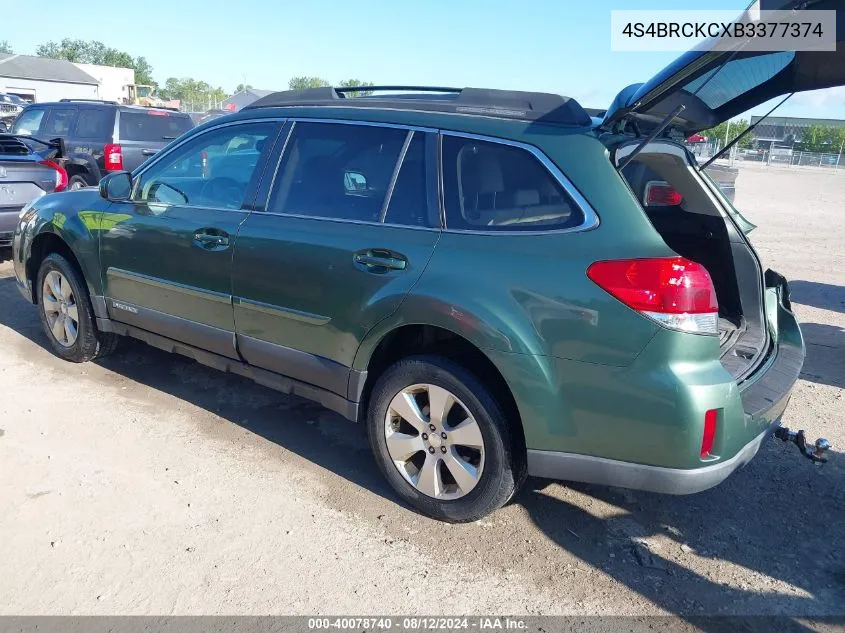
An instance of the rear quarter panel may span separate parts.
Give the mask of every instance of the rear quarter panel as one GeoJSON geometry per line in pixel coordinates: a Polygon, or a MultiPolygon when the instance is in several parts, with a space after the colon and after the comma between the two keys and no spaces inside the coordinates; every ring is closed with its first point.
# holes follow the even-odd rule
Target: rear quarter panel
{"type": "MultiPolygon", "coordinates": [[[[571,446],[571,438],[583,432],[584,416],[566,420],[577,405],[576,399],[567,403],[562,393],[572,396],[592,380],[605,381],[616,373],[607,369],[630,367],[660,327],[629,309],[586,278],[586,269],[595,261],[628,257],[657,257],[674,255],[651,226],[627,186],[610,163],[605,148],[592,133],[567,134],[559,128],[529,126],[520,141],[536,145],[561,169],[599,216],[599,225],[590,231],[507,234],[444,231],[425,272],[395,313],[375,327],[361,346],[354,367],[363,371],[377,343],[394,328],[408,324],[427,324],[441,327],[464,337],[486,353],[505,378],[516,398],[529,447],[571,446]],[[572,376],[561,376],[562,366],[572,376]]],[[[604,398],[613,393],[613,385],[601,384],[590,392],[604,398]]],[[[616,416],[624,416],[624,408],[613,407],[616,416]]]]}

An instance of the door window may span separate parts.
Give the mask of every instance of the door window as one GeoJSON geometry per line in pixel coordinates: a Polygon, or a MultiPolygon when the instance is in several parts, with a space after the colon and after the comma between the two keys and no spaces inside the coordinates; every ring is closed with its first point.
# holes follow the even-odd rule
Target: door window
{"type": "Polygon", "coordinates": [[[545,166],[530,151],[510,145],[446,135],[442,143],[442,162],[446,225],[449,229],[520,231],[556,230],[581,225],[585,215],[545,166]]]}
{"type": "Polygon", "coordinates": [[[34,135],[38,133],[45,111],[40,108],[28,109],[22,112],[15,121],[11,133],[25,135],[34,135]]]}
{"type": "MultiPolygon", "coordinates": [[[[430,227],[440,227],[439,212],[436,204],[429,205],[427,191],[428,185],[426,164],[425,133],[415,132],[406,152],[390,197],[384,221],[390,224],[430,227]]],[[[432,175],[432,188],[434,184],[432,175]]]]}
{"type": "Polygon", "coordinates": [[[49,138],[56,137],[68,137],[72,128],[76,118],[77,112],[76,108],[54,108],[49,111],[46,123],[41,134],[49,138]]]}
{"type": "Polygon", "coordinates": [[[381,220],[383,207],[401,150],[409,132],[403,129],[360,125],[296,122],[278,172],[268,208],[272,212],[298,215],[378,222],[381,220]]]}
{"type": "Polygon", "coordinates": [[[252,182],[258,175],[258,167],[262,162],[278,129],[275,122],[263,122],[226,126],[204,133],[163,156],[139,176],[133,196],[133,200],[160,205],[183,205],[230,209],[241,209],[252,182]]]}

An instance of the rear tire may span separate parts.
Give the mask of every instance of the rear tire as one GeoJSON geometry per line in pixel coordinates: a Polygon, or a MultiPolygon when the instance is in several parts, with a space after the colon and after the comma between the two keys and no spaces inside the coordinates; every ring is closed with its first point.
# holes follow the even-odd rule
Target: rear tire
{"type": "Polygon", "coordinates": [[[81,188],[89,186],[87,179],[81,174],[77,174],[70,177],[68,183],[67,189],[71,191],[80,189],[81,188]]]}
{"type": "Polygon", "coordinates": [[[96,322],[86,284],[81,274],[63,257],[56,253],[51,253],[42,261],[37,278],[37,294],[40,320],[53,350],[56,355],[68,361],[80,363],[104,356],[113,352],[119,340],[118,335],[99,331],[96,327],[96,322]]]}
{"type": "Polygon", "coordinates": [[[513,495],[518,484],[524,480],[524,460],[513,454],[514,446],[506,419],[497,401],[480,381],[464,368],[440,356],[427,355],[406,358],[392,365],[378,378],[369,400],[367,427],[371,448],[381,470],[397,494],[406,502],[422,513],[436,519],[454,523],[476,521],[504,505],[513,495]]]}

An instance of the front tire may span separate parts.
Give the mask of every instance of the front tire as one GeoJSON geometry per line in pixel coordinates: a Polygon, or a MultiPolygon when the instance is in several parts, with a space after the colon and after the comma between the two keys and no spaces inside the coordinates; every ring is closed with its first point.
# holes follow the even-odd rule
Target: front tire
{"type": "Polygon", "coordinates": [[[113,352],[119,338],[116,334],[100,332],[96,327],[96,322],[86,284],[80,273],[63,257],[55,252],[43,259],[37,278],[37,288],[40,320],[55,354],[64,359],[73,362],[86,362],[113,352]]]}
{"type": "Polygon", "coordinates": [[[379,467],[398,495],[411,506],[433,518],[454,523],[475,521],[504,505],[513,495],[517,486],[523,479],[524,461],[513,454],[514,444],[506,419],[497,401],[476,377],[459,365],[439,356],[415,356],[400,361],[391,366],[378,378],[369,400],[367,422],[370,445],[379,467]]]}

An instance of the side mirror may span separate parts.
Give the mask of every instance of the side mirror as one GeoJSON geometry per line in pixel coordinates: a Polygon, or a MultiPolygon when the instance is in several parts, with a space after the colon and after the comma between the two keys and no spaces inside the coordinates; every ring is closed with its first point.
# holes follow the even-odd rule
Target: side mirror
{"type": "Polygon", "coordinates": [[[112,201],[124,201],[129,199],[132,191],[132,181],[130,172],[123,171],[108,174],[101,179],[99,183],[99,191],[102,198],[112,201]]]}

